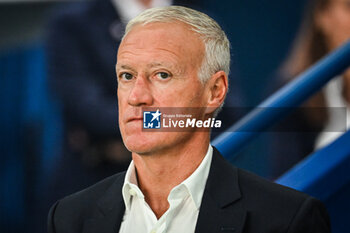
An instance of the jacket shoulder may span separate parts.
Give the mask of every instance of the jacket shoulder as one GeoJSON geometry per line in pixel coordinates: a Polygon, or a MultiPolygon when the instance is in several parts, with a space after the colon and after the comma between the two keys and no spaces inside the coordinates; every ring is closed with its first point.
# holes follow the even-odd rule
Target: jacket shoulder
{"type": "Polygon", "coordinates": [[[329,217],[326,209],[322,202],[309,195],[285,186],[274,183],[244,170],[238,169],[239,183],[242,194],[242,201],[250,213],[250,220],[247,227],[253,229],[252,232],[256,231],[255,226],[264,225],[268,222],[273,229],[283,232],[330,232],[330,226],[329,217]]]}
{"type": "Polygon", "coordinates": [[[106,178],[91,186],[87,188],[63,198],[60,202],[67,202],[71,204],[75,203],[78,199],[79,201],[78,203],[82,201],[86,201],[93,202],[98,200],[114,183],[118,183],[123,184],[125,175],[125,172],[121,172],[106,178]]]}
{"type": "Polygon", "coordinates": [[[73,230],[73,232],[80,232],[83,226],[85,220],[93,217],[97,210],[98,206],[100,200],[108,194],[113,195],[117,197],[119,193],[121,197],[121,188],[124,182],[125,172],[122,172],[109,177],[83,190],[76,193],[70,195],[56,202],[51,208],[49,214],[48,220],[49,232],[65,232],[73,230]],[[50,231],[50,228],[56,230],[54,231],[50,231]]]}
{"type": "Polygon", "coordinates": [[[240,183],[240,187],[248,196],[251,191],[258,193],[266,198],[271,199],[278,201],[280,198],[281,200],[288,199],[292,199],[297,201],[301,201],[305,199],[310,197],[309,195],[291,188],[275,183],[259,176],[247,171],[238,168],[238,174],[240,183]]]}

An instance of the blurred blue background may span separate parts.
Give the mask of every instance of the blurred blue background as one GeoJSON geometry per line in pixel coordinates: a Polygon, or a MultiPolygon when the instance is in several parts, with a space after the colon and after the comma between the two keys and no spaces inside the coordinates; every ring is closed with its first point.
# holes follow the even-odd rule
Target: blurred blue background
{"type": "MultiPolygon", "coordinates": [[[[45,44],[45,31],[52,11],[57,8],[70,3],[70,1],[0,1],[0,104],[2,112],[0,116],[1,131],[0,180],[0,232],[44,232],[46,227],[46,219],[39,212],[47,213],[48,209],[39,209],[39,197],[45,189],[44,187],[52,173],[61,154],[63,138],[62,127],[62,108],[59,100],[55,99],[48,86],[45,44]]],[[[303,11],[305,0],[285,1],[272,0],[268,1],[252,0],[248,1],[228,0],[217,1],[211,0],[200,1],[200,7],[205,10],[222,25],[227,33],[232,44],[232,74],[230,79],[241,91],[244,101],[241,106],[254,106],[266,96],[266,87],[272,80],[274,73],[287,54],[297,30],[303,11]]],[[[264,133],[249,146],[245,148],[241,155],[234,163],[267,178],[268,174],[268,156],[261,151],[265,144],[264,133]]]]}

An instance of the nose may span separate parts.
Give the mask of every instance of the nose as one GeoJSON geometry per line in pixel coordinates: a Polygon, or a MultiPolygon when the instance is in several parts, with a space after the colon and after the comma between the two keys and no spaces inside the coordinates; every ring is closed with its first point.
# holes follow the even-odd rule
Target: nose
{"type": "Polygon", "coordinates": [[[128,98],[128,103],[133,106],[144,106],[142,105],[148,106],[152,105],[153,101],[153,99],[150,88],[149,89],[149,84],[146,78],[141,76],[137,77],[128,98]]]}

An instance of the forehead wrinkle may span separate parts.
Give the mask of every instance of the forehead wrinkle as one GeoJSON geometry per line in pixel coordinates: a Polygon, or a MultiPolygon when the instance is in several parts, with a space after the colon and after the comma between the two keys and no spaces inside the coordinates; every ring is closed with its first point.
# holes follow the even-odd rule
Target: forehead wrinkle
{"type": "MultiPolygon", "coordinates": [[[[177,57],[178,58],[180,57],[179,54],[178,54],[170,49],[157,47],[155,48],[150,48],[152,47],[147,48],[143,47],[137,48],[133,47],[129,48],[127,47],[131,45],[124,45],[124,49],[123,47],[119,54],[121,55],[124,54],[130,54],[136,56],[137,54],[137,50],[140,50],[142,52],[148,52],[152,53],[156,52],[156,50],[164,51],[173,55],[177,57]]],[[[183,51],[185,49],[179,49],[179,51],[183,51]]]]}
{"type": "MultiPolygon", "coordinates": [[[[157,53],[157,49],[159,51],[164,51],[170,54],[167,55],[172,59],[177,59],[181,58],[181,56],[175,52],[169,49],[163,48],[150,48],[152,47],[146,48],[132,48],[134,47],[129,48],[125,45],[118,53],[118,57],[128,55],[137,56],[142,53],[153,54],[157,53]]],[[[182,51],[183,51],[183,49],[179,50],[182,51]]]]}
{"type": "MultiPolygon", "coordinates": [[[[174,52],[167,56],[168,61],[164,61],[156,59],[151,59],[151,61],[148,60],[146,64],[144,65],[148,68],[152,68],[163,67],[168,68],[179,71],[181,70],[183,73],[184,68],[181,69],[180,64],[177,64],[177,60],[179,60],[181,56],[177,56],[174,52]]],[[[137,57],[139,53],[135,53],[131,51],[122,50],[118,55],[119,59],[117,60],[121,60],[126,58],[126,62],[127,61],[131,59],[127,57],[128,54],[137,57]]],[[[117,62],[117,69],[120,68],[133,69],[132,66],[124,64],[120,65],[118,61],[117,62]]],[[[149,54],[157,54],[157,50],[151,49],[150,50],[149,54]]],[[[165,49],[164,49],[165,51],[169,52],[171,52],[165,49]]],[[[140,64],[139,61],[138,64],[140,64]]],[[[132,59],[131,62],[133,61],[132,59]]]]}
{"type": "Polygon", "coordinates": [[[121,56],[125,54],[130,54],[136,56],[137,56],[137,54],[129,50],[127,50],[123,49],[123,50],[118,52],[118,56],[121,56]]]}
{"type": "MultiPolygon", "coordinates": [[[[155,48],[162,51],[168,52],[179,58],[180,56],[178,54],[171,50],[166,48],[155,48]]],[[[179,51],[182,51],[182,49],[179,49],[179,51]]]]}
{"type": "Polygon", "coordinates": [[[157,62],[152,62],[148,64],[147,65],[148,68],[152,68],[163,67],[175,68],[176,65],[170,63],[164,62],[159,62],[155,61],[157,62]]]}

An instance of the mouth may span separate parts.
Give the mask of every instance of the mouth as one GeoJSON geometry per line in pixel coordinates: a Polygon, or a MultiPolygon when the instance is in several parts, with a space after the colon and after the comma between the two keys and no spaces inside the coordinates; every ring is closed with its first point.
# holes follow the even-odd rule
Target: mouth
{"type": "Polygon", "coordinates": [[[127,123],[135,121],[141,121],[144,119],[141,117],[132,117],[128,119],[127,119],[126,123],[127,121],[127,123]]]}

